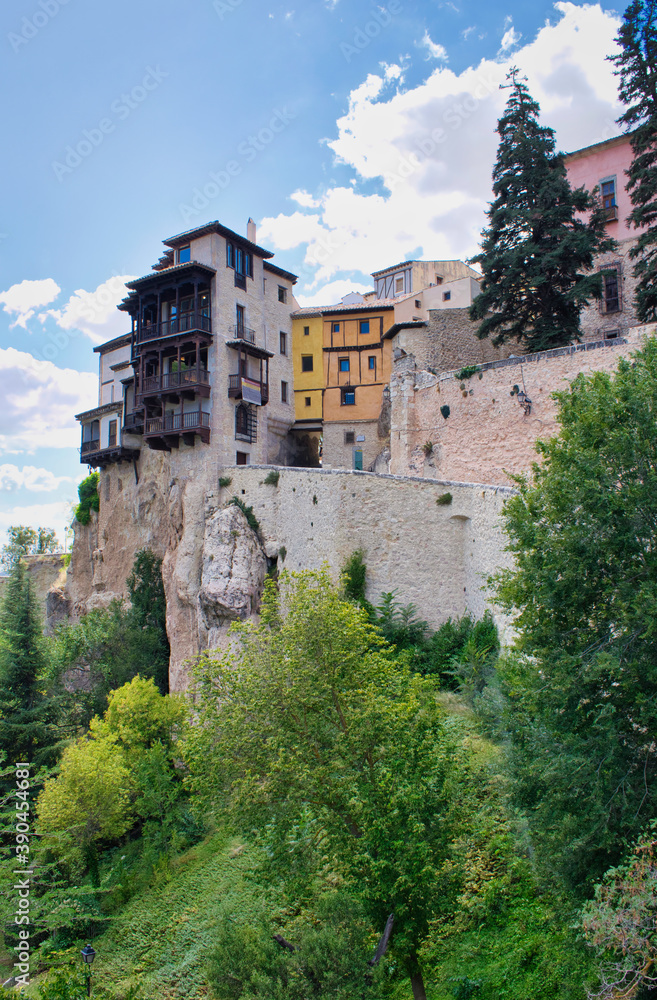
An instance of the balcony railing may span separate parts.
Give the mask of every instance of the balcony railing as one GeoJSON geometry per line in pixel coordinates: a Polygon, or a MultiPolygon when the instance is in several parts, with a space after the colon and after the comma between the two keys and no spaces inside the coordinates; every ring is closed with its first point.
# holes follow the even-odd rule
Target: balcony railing
{"type": "Polygon", "coordinates": [[[255,331],[243,325],[238,324],[229,326],[228,329],[235,339],[241,339],[251,344],[255,344],[255,331]]]}
{"type": "MultiPolygon", "coordinates": [[[[245,398],[250,402],[258,402],[254,399],[248,399],[248,390],[245,394],[244,387],[243,376],[238,374],[234,375],[229,375],[228,392],[229,398],[241,399],[245,398]]],[[[269,388],[267,382],[261,382],[256,379],[250,379],[246,378],[246,386],[260,391],[260,403],[263,405],[269,401],[269,388]]]]}
{"type": "Polygon", "coordinates": [[[87,441],[83,441],[81,445],[81,455],[88,454],[93,452],[97,452],[101,450],[100,439],[94,439],[87,441]]]}
{"type": "Polygon", "coordinates": [[[191,368],[145,377],[139,395],[150,395],[180,389],[191,389],[196,386],[209,384],[209,370],[193,367],[191,368]]]}
{"type": "Polygon", "coordinates": [[[143,410],[137,410],[126,413],[123,424],[123,430],[127,432],[143,433],[144,417],[143,410]]]}
{"type": "Polygon", "coordinates": [[[210,413],[200,410],[181,413],[175,412],[166,413],[164,417],[146,418],[146,435],[165,434],[172,434],[192,431],[203,428],[210,428],[210,413]]]}
{"type": "Polygon", "coordinates": [[[200,331],[211,333],[211,317],[203,312],[190,312],[181,314],[171,319],[146,325],[142,324],[139,338],[140,342],[144,342],[182,334],[193,331],[200,331]]]}

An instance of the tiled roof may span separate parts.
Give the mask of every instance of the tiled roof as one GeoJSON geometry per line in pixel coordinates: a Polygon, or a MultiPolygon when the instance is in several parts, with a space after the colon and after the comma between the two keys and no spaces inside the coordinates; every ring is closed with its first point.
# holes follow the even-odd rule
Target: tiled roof
{"type": "Polygon", "coordinates": [[[239,243],[248,250],[263,258],[270,258],[274,256],[273,252],[266,250],[251,242],[245,237],[227,228],[215,220],[162,241],[165,246],[176,247],[187,244],[190,240],[199,238],[205,235],[216,233],[239,243]]]}
{"type": "Polygon", "coordinates": [[[410,292],[395,298],[383,299],[371,299],[361,303],[344,304],[340,303],[338,304],[310,307],[304,307],[292,313],[292,318],[300,318],[304,316],[329,315],[334,313],[343,312],[386,310],[394,308],[395,305],[412,297],[417,297],[417,293],[410,292]]]}
{"type": "Polygon", "coordinates": [[[128,345],[131,343],[131,333],[127,333],[95,347],[92,349],[96,353],[105,353],[121,346],[128,345]]]}
{"type": "Polygon", "coordinates": [[[263,268],[268,271],[282,277],[286,278],[292,282],[293,284],[297,282],[298,276],[275,265],[270,263],[267,259],[263,263],[263,268]]]}
{"type": "Polygon", "coordinates": [[[146,275],[132,281],[126,282],[126,287],[130,289],[136,289],[143,283],[150,280],[166,278],[173,274],[195,267],[201,268],[211,274],[215,274],[217,270],[210,266],[196,261],[190,261],[183,263],[177,264],[158,271],[150,272],[146,275]]]}

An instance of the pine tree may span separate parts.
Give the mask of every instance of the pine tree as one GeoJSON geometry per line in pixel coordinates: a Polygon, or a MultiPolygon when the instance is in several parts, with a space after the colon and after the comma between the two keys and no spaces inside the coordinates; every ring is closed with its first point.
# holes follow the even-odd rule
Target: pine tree
{"type": "Polygon", "coordinates": [[[580,310],[593,298],[602,297],[601,273],[592,273],[595,255],[615,249],[615,242],[606,235],[604,215],[598,201],[583,188],[571,189],[562,155],[555,153],[555,131],[538,123],[539,105],[532,98],[516,67],[509,72],[511,95],[497,127],[500,143],[493,175],[494,200],[488,208],[489,227],[482,232],[482,250],[472,261],[481,265],[484,276],[480,294],[470,308],[471,319],[482,320],[476,334],[482,339],[493,335],[495,347],[513,338],[533,352],[565,345],[579,339],[580,310]],[[578,213],[591,213],[587,222],[578,217],[578,213]]]}
{"type": "Polygon", "coordinates": [[[56,755],[57,734],[54,725],[56,710],[54,701],[44,691],[45,661],[40,619],[31,586],[23,562],[17,561],[12,569],[0,611],[0,630],[2,634],[0,649],[0,753],[5,757],[5,763],[30,762],[38,766],[52,763],[56,755]]]}
{"type": "Polygon", "coordinates": [[[623,51],[609,59],[616,65],[616,74],[620,77],[619,96],[628,109],[618,120],[619,125],[635,129],[630,140],[634,158],[627,174],[629,179],[627,188],[633,207],[627,222],[637,228],[647,227],[639,236],[636,245],[630,250],[630,257],[636,261],[633,271],[635,277],[639,279],[635,294],[637,316],[642,323],[657,320],[657,23],[657,0],[634,0],[627,9],[617,39],[623,51]]]}

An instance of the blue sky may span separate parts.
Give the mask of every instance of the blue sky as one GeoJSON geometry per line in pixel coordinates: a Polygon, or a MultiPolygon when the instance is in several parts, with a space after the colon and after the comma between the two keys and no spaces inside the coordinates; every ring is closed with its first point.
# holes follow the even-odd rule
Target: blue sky
{"type": "Polygon", "coordinates": [[[606,62],[623,8],[572,3],[409,0],[187,0],[116,0],[111,4],[88,0],[9,0],[0,11],[0,72],[4,143],[0,237],[0,532],[14,523],[55,526],[61,535],[81,475],[74,413],[95,404],[97,359],[92,346],[124,331],[124,318],[114,310],[127,276],[144,275],[159,256],[162,239],[214,218],[242,233],[250,215],[258,222],[258,241],[276,252],[276,263],[299,274],[298,297],[302,303],[335,301],[352,288],[367,289],[371,271],[405,258],[463,258],[474,253],[484,219],[496,146],[495,124],[505,102],[499,84],[514,61],[522,68],[562,149],[574,149],[613,135],[618,111],[614,79],[606,62]]]}

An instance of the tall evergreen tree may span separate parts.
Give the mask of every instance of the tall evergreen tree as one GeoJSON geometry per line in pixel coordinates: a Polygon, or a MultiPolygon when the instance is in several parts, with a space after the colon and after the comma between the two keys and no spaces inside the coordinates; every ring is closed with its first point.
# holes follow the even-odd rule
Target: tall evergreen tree
{"type": "Polygon", "coordinates": [[[657,320],[657,0],[634,0],[625,11],[623,22],[616,40],[621,45],[621,53],[609,58],[616,66],[616,73],[620,77],[619,94],[627,109],[618,120],[618,124],[634,130],[630,140],[634,157],[629,170],[627,188],[633,207],[627,222],[637,228],[645,228],[630,252],[630,258],[635,259],[634,276],[639,279],[635,294],[637,316],[643,323],[657,320]]]}
{"type": "Polygon", "coordinates": [[[24,564],[18,560],[13,567],[0,610],[0,750],[6,763],[29,762],[39,766],[54,762],[58,737],[54,724],[56,715],[55,701],[44,691],[45,660],[40,618],[24,564]]]}
{"type": "Polygon", "coordinates": [[[532,98],[516,67],[507,74],[511,91],[505,112],[496,126],[501,139],[493,175],[494,200],[488,208],[489,227],[482,232],[482,250],[472,261],[480,265],[484,276],[480,292],[470,309],[471,319],[482,321],[476,334],[482,339],[493,335],[495,347],[513,338],[533,352],[561,346],[579,339],[580,310],[591,300],[602,296],[601,274],[592,272],[595,255],[615,248],[615,242],[606,235],[604,214],[597,200],[583,188],[571,189],[562,155],[555,153],[555,131],[538,123],[539,105],[532,98]],[[590,213],[587,222],[578,217],[578,213],[590,213]]]}

